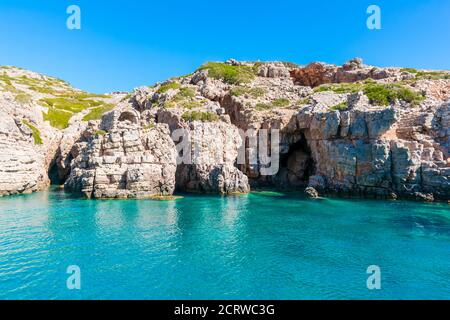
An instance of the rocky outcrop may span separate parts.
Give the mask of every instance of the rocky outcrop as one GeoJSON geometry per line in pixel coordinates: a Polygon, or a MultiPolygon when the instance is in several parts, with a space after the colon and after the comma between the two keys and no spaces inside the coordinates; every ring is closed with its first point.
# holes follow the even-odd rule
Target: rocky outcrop
{"type": "Polygon", "coordinates": [[[131,94],[96,96],[78,91],[59,80],[16,69],[6,69],[8,74],[0,79],[0,86],[8,91],[0,94],[0,111],[6,113],[1,122],[2,166],[0,170],[0,195],[40,190],[48,184],[49,178],[55,183],[65,182],[65,188],[96,198],[140,198],[172,195],[174,191],[228,194],[249,192],[250,188],[267,187],[288,190],[304,190],[309,198],[330,193],[395,199],[408,198],[429,201],[450,199],[450,109],[450,72],[442,71],[372,67],[356,58],[340,66],[314,62],[304,67],[282,62],[241,62],[231,59],[224,63],[208,63],[192,74],[147,87],[138,88],[131,94]],[[259,158],[268,148],[278,165],[276,172],[267,173],[268,163],[259,158]],[[55,127],[51,113],[71,113],[65,128],[55,127]],[[270,142],[265,145],[256,137],[267,131],[270,142]],[[36,130],[41,133],[42,145],[33,142],[36,130]],[[77,112],[68,111],[72,102],[76,105],[77,112]],[[24,126],[23,119],[33,126],[24,126]]]}
{"type": "Polygon", "coordinates": [[[38,149],[34,144],[31,130],[18,119],[14,119],[3,112],[0,112],[0,196],[22,193],[28,193],[40,190],[48,184],[48,179],[45,171],[44,156],[40,154],[38,149]]]}
{"type": "Polygon", "coordinates": [[[247,176],[234,166],[242,140],[236,127],[230,124],[224,122],[212,123],[204,123],[195,121],[190,123],[185,136],[191,141],[190,156],[188,162],[179,164],[176,177],[177,184],[177,188],[182,191],[214,193],[224,194],[243,193],[248,193],[250,189],[247,176]]]}
{"type": "Polygon", "coordinates": [[[378,80],[388,78],[400,73],[398,69],[382,69],[363,65],[362,60],[357,58],[348,62],[341,67],[329,64],[318,62],[314,62],[303,68],[297,68],[290,71],[290,74],[296,84],[304,86],[316,87],[322,84],[333,83],[347,83],[370,79],[378,80]]]}
{"type": "Polygon", "coordinates": [[[132,109],[119,109],[105,115],[100,126],[102,131],[95,133],[89,138],[75,146],[75,154],[70,175],[64,186],[69,190],[81,192],[88,197],[99,198],[143,198],[172,195],[175,187],[176,155],[175,147],[170,137],[170,133],[166,125],[160,124],[148,129],[141,128],[139,124],[139,114],[132,109]]]}

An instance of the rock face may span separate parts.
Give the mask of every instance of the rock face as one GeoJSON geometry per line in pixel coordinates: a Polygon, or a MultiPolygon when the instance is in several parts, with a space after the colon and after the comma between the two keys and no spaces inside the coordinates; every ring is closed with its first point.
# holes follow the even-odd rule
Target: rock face
{"type": "Polygon", "coordinates": [[[234,166],[242,140],[236,127],[230,124],[224,122],[214,123],[204,123],[195,121],[189,124],[188,134],[193,147],[190,148],[191,154],[191,160],[192,164],[180,164],[177,169],[177,186],[179,190],[201,192],[226,194],[241,193],[248,193],[250,189],[247,176],[234,166]]]}
{"type": "Polygon", "coordinates": [[[290,73],[295,83],[300,85],[314,87],[324,84],[331,83],[349,83],[367,79],[369,78],[377,80],[384,79],[395,75],[395,70],[375,68],[373,67],[364,66],[361,59],[357,58],[348,62],[341,67],[336,66],[319,62],[314,62],[303,68],[297,68],[290,71],[290,73]]]}
{"type": "Polygon", "coordinates": [[[20,120],[16,119],[16,121],[5,113],[0,112],[0,196],[22,193],[28,193],[39,190],[46,186],[48,181],[45,170],[44,158],[34,145],[31,131],[27,126],[22,124],[20,120]]]}
{"type": "Polygon", "coordinates": [[[105,115],[100,126],[105,131],[92,136],[85,142],[81,142],[75,147],[77,155],[72,162],[72,169],[69,177],[65,184],[66,189],[82,192],[88,197],[101,198],[141,198],[172,195],[175,186],[176,154],[175,146],[171,139],[167,126],[160,124],[148,129],[142,129],[139,124],[139,114],[133,109],[119,109],[105,115]]]}
{"type": "Polygon", "coordinates": [[[406,198],[427,201],[450,200],[450,72],[444,71],[368,67],[357,57],[341,66],[315,62],[303,67],[283,62],[241,62],[231,59],[224,63],[207,63],[192,74],[137,89],[131,94],[92,96],[72,88],[60,80],[14,68],[1,67],[7,72],[0,79],[0,152],[0,195],[37,191],[48,185],[49,179],[56,183],[65,182],[66,190],[73,190],[94,198],[141,198],[172,195],[176,191],[227,194],[250,192],[250,188],[264,187],[304,191],[307,196],[334,194],[395,199],[406,198]],[[70,118],[62,129],[52,115],[70,111],[70,118]],[[265,168],[275,163],[278,168],[269,174],[265,168]],[[265,131],[269,140],[264,142],[257,139],[265,131]],[[41,144],[36,144],[36,132],[40,133],[41,144]],[[272,162],[265,161],[261,154],[272,157],[272,162]]]}

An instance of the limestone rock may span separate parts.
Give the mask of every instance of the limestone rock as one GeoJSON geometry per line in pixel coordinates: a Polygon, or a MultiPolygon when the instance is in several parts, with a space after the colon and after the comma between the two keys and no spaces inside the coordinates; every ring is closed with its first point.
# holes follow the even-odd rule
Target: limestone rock
{"type": "Polygon", "coordinates": [[[72,169],[69,177],[65,184],[66,189],[82,192],[88,197],[101,198],[143,198],[155,196],[165,196],[170,195],[174,192],[175,184],[176,158],[176,150],[168,129],[167,125],[159,124],[149,129],[142,129],[139,125],[139,116],[135,111],[120,109],[106,114],[102,119],[101,127],[109,131],[104,134],[98,134],[87,141],[81,143],[80,152],[72,162],[72,169]]]}
{"type": "Polygon", "coordinates": [[[304,191],[305,194],[308,198],[315,199],[319,198],[319,194],[316,189],[315,189],[312,187],[307,187],[304,191]]]}
{"type": "Polygon", "coordinates": [[[21,120],[14,119],[0,110],[0,196],[22,193],[28,193],[42,189],[47,184],[47,180],[45,169],[45,159],[34,144],[32,136],[28,127],[22,125],[21,120]]]}
{"type": "Polygon", "coordinates": [[[190,147],[187,151],[191,155],[184,162],[178,165],[176,177],[177,185],[177,189],[184,191],[201,191],[211,193],[229,194],[236,193],[247,193],[250,189],[247,176],[234,166],[242,140],[236,127],[231,124],[223,122],[205,122],[195,121],[190,123],[186,132],[191,143],[190,147]]]}

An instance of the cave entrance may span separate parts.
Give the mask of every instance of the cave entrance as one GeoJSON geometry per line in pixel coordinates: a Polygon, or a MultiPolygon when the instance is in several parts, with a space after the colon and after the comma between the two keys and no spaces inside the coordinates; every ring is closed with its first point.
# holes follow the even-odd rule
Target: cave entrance
{"type": "Polygon", "coordinates": [[[137,124],[138,122],[137,116],[131,112],[129,111],[126,111],[122,112],[118,119],[118,121],[123,122],[128,121],[131,123],[137,124]]]}
{"type": "Polygon", "coordinates": [[[62,167],[58,165],[57,158],[52,161],[47,172],[51,185],[63,185],[69,176],[70,172],[70,163],[73,159],[73,158],[72,154],[69,154],[67,158],[66,160],[65,158],[65,168],[62,168],[62,167]]]}
{"type": "Polygon", "coordinates": [[[58,167],[56,163],[56,161],[52,161],[52,163],[49,168],[48,171],[48,175],[51,185],[60,185],[64,183],[64,182],[60,177],[58,171],[58,167]]]}
{"type": "Polygon", "coordinates": [[[315,168],[313,159],[307,141],[303,132],[301,132],[298,140],[289,146],[288,152],[280,155],[280,170],[276,177],[275,182],[279,187],[286,188],[302,187],[307,186],[309,178],[313,173],[315,168]]]}

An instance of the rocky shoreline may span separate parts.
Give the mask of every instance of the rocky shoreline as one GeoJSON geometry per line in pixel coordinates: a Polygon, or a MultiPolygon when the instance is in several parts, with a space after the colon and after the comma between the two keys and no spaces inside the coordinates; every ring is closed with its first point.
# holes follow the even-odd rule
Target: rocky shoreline
{"type": "Polygon", "coordinates": [[[52,184],[63,184],[68,191],[81,193],[90,198],[135,198],[168,197],[178,191],[225,194],[247,193],[253,188],[271,188],[281,190],[303,190],[311,198],[330,194],[387,199],[413,199],[425,201],[450,201],[450,72],[396,68],[381,68],[364,65],[360,59],[354,59],[341,66],[315,62],[305,66],[279,62],[239,62],[235,60],[206,63],[192,74],[136,89],[131,93],[91,94],[75,89],[61,80],[14,67],[0,67],[0,196],[38,191],[52,184]]]}

